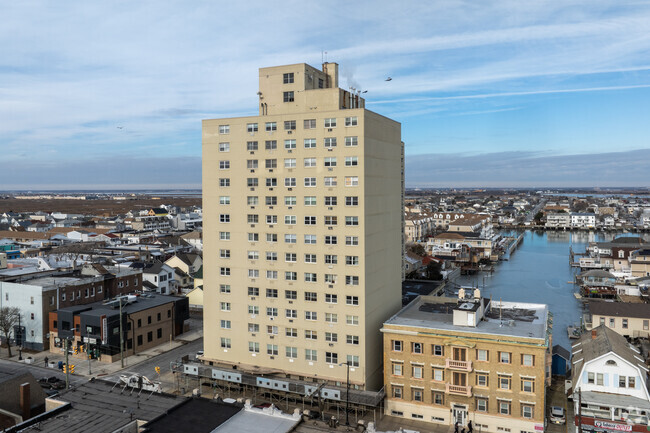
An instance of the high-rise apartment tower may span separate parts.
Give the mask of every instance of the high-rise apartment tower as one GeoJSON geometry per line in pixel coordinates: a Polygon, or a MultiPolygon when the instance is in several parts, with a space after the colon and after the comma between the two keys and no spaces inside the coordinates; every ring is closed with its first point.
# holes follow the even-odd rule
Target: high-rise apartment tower
{"type": "Polygon", "coordinates": [[[325,62],[321,71],[304,63],[259,69],[259,116],[203,120],[204,290],[204,315],[205,361],[259,374],[282,375],[296,379],[345,382],[349,363],[351,384],[362,389],[378,389],[382,382],[382,339],[379,331],[384,321],[401,308],[403,149],[400,123],[367,110],[358,92],[338,88],[338,64],[325,62]]]}

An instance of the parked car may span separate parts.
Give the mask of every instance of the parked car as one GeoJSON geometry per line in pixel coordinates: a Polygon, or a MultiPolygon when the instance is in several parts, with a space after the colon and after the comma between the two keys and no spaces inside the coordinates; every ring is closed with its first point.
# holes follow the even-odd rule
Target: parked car
{"type": "Polygon", "coordinates": [[[565,424],[566,420],[564,408],[557,406],[553,406],[551,407],[550,416],[550,421],[555,424],[565,424]]]}

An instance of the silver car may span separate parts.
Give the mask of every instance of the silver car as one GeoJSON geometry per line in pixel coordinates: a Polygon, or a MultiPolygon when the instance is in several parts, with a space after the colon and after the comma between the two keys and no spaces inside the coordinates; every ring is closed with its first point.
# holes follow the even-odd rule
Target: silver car
{"type": "Polygon", "coordinates": [[[550,421],[555,424],[565,424],[566,420],[564,408],[557,406],[553,406],[551,407],[550,416],[550,421]]]}

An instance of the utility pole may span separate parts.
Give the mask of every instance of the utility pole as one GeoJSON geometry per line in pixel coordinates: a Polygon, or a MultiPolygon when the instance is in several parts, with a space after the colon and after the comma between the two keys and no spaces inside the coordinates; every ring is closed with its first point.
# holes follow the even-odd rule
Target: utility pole
{"type": "Polygon", "coordinates": [[[581,388],[579,388],[578,391],[578,411],[579,429],[579,433],[583,433],[582,424],[582,416],[581,405],[582,407],[581,400],[581,388]]]}
{"type": "Polygon", "coordinates": [[[67,337],[64,340],[65,359],[66,371],[66,389],[69,389],[69,363],[68,365],[69,355],[68,351],[69,345],[69,341],[67,337]]]}
{"type": "Polygon", "coordinates": [[[122,313],[122,298],[120,295],[119,300],[119,322],[120,344],[120,350],[121,368],[124,368],[123,344],[123,334],[122,313]]]}

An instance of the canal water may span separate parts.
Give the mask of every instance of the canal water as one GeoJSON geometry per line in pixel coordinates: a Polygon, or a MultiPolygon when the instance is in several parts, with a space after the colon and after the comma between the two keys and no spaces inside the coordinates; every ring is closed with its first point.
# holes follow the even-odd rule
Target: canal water
{"type": "Polygon", "coordinates": [[[605,241],[613,239],[613,234],[588,232],[545,232],[525,231],[522,244],[511,254],[509,260],[496,264],[494,274],[482,273],[456,278],[455,283],[465,286],[477,286],[482,289],[482,295],[497,300],[548,304],[550,311],[553,315],[553,344],[559,344],[570,350],[570,344],[566,328],[571,325],[579,325],[582,314],[582,303],[573,296],[577,289],[571,282],[577,270],[571,267],[569,261],[570,246],[576,254],[583,252],[590,241],[605,241]]]}

